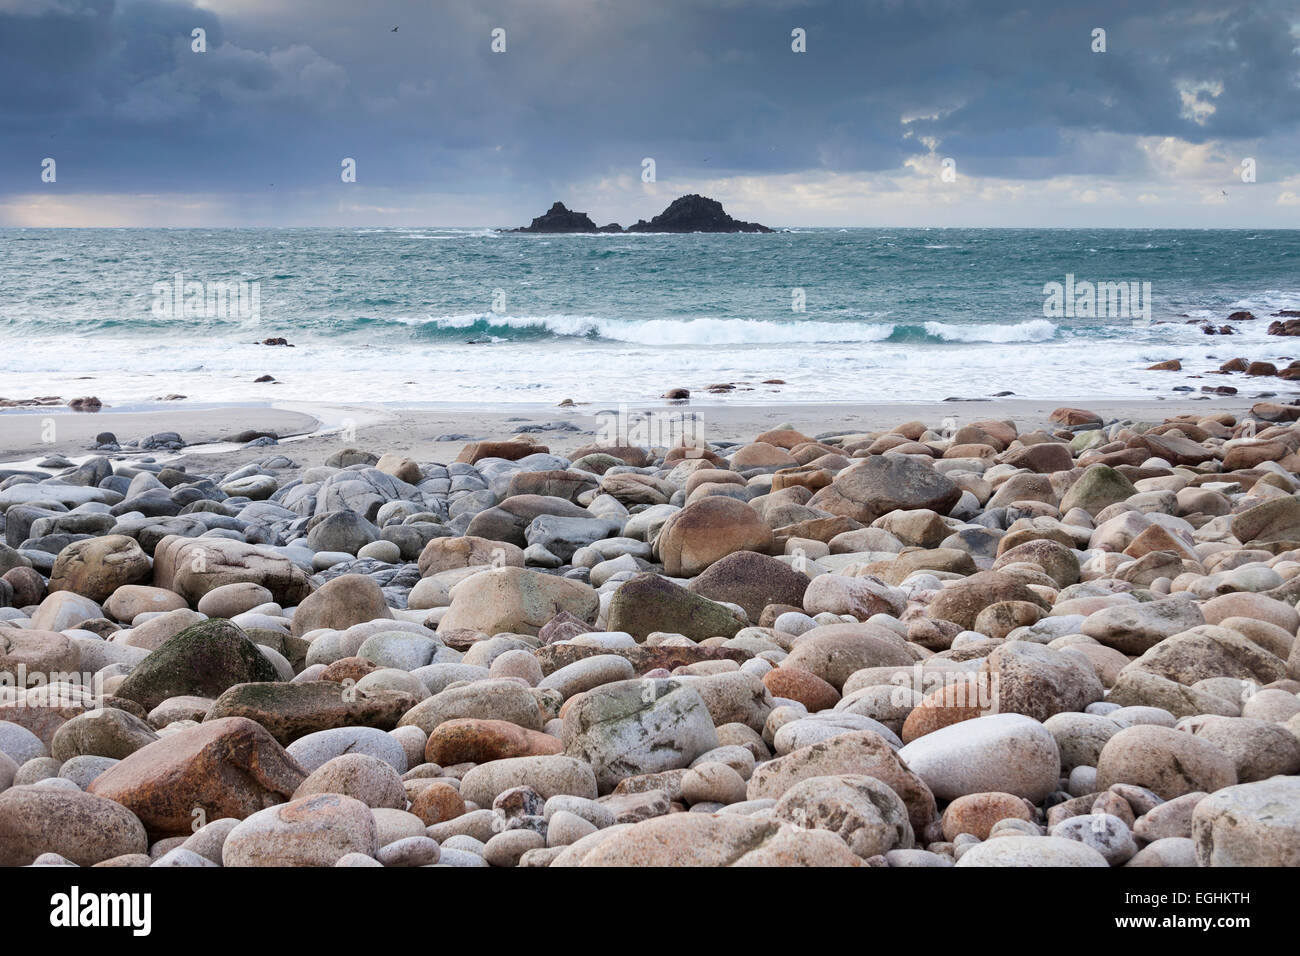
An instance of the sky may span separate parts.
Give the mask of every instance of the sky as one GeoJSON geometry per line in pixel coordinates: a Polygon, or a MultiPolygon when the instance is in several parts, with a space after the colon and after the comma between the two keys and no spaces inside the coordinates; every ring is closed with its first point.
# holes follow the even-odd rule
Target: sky
{"type": "Polygon", "coordinates": [[[719,199],[735,217],[780,226],[1295,228],[1300,225],[1300,4],[1278,0],[1124,0],[1007,2],[999,0],[262,0],[0,0],[0,226],[510,226],[524,224],[558,200],[604,224],[653,217],[677,196],[695,191],[719,199]],[[346,159],[355,162],[355,181],[344,181],[346,159]]]}

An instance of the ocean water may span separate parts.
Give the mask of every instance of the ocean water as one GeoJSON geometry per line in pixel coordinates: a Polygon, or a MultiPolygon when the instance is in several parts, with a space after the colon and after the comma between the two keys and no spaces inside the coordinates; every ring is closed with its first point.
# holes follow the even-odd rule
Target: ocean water
{"type": "MultiPolygon", "coordinates": [[[[0,397],[95,395],[116,406],[178,392],[193,401],[559,402],[644,401],[682,385],[701,398],[739,402],[931,401],[1010,394],[1031,399],[1146,398],[1230,382],[1222,377],[1198,378],[1233,356],[1274,361],[1300,355],[1300,342],[1264,333],[1274,311],[1300,308],[1300,231],[793,229],[773,235],[514,235],[470,227],[222,230],[0,230],[0,397]],[[1077,282],[1150,284],[1149,310],[1101,299],[1100,314],[1044,314],[1047,283],[1066,283],[1068,274],[1077,282]],[[1258,316],[1230,337],[1205,335],[1195,323],[1245,309],[1258,316]],[[1146,372],[1146,365],[1177,357],[1183,373],[1146,372]],[[735,383],[737,389],[718,399],[703,392],[714,383],[735,383]],[[285,337],[294,349],[255,344],[266,337],[285,337]],[[282,384],[253,384],[264,373],[282,384]]],[[[1294,393],[1292,383],[1254,378],[1243,390],[1294,393]]]]}

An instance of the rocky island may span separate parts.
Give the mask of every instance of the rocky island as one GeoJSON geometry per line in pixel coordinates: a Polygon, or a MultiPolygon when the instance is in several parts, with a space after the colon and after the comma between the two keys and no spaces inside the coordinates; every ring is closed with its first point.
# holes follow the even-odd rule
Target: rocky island
{"type": "Polygon", "coordinates": [[[586,213],[569,210],[562,202],[556,201],[545,214],[534,218],[529,226],[507,231],[534,233],[576,233],[623,232],[622,228],[617,222],[598,228],[586,213]]]}
{"type": "Polygon", "coordinates": [[[696,232],[723,233],[743,232],[768,233],[775,231],[761,224],[737,220],[728,215],[718,201],[696,194],[690,194],[676,199],[660,214],[649,221],[641,220],[625,230],[615,222],[598,228],[587,214],[570,210],[561,202],[555,202],[545,214],[534,218],[530,225],[506,231],[526,233],[605,233],[639,232],[690,233],[696,232]]]}

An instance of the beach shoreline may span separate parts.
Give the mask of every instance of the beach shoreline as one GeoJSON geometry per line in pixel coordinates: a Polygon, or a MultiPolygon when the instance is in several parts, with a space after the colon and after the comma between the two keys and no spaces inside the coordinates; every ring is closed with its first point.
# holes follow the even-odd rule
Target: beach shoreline
{"type": "Polygon", "coordinates": [[[407,454],[423,460],[452,461],[469,440],[505,440],[526,427],[538,441],[560,455],[592,442],[615,414],[631,417],[648,412],[669,421],[693,415],[693,434],[708,441],[741,442],[783,423],[812,434],[885,430],[914,419],[937,424],[950,419],[957,427],[981,419],[1010,419],[1023,429],[1051,428],[1050,413],[1061,406],[1085,407],[1107,420],[1161,420],[1180,415],[1243,414],[1259,401],[1288,401],[1290,396],[1271,396],[1263,389],[1254,395],[1091,401],[1078,395],[1049,401],[1009,398],[939,402],[874,402],[751,404],[715,400],[596,402],[564,407],[541,403],[432,403],[424,404],[268,402],[220,403],[150,403],[103,409],[96,413],[74,412],[63,406],[13,408],[0,411],[0,467],[30,466],[53,454],[77,461],[94,454],[95,435],[111,431],[121,443],[163,432],[178,432],[186,445],[177,452],[123,448],[110,455],[190,461],[194,470],[221,470],[271,455],[277,447],[305,468],[319,464],[343,447],[407,454]],[[246,432],[271,432],[279,444],[249,447],[231,440],[246,432]]]}

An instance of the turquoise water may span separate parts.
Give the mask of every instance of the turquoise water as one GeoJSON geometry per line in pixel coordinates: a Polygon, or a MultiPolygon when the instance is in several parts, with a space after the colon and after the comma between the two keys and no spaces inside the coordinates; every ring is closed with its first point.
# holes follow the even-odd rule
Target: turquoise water
{"type": "Polygon", "coordinates": [[[0,357],[0,396],[85,393],[120,402],[180,391],[196,401],[260,396],[249,376],[270,373],[283,381],[274,398],[403,401],[643,400],[679,384],[697,390],[720,380],[743,383],[733,401],[931,400],[1008,391],[1031,399],[1085,395],[1136,397],[1198,383],[1141,371],[1155,360],[1182,357],[1189,377],[1235,355],[1273,360],[1288,354],[1289,341],[1264,335],[1270,312],[1300,307],[1300,231],[798,229],[772,235],[510,235],[483,229],[90,230],[0,230],[0,332],[8,346],[0,357]],[[1044,314],[1045,284],[1078,281],[1150,284],[1150,312],[1077,317],[1044,314]],[[179,272],[183,282],[244,284],[243,311],[228,301],[189,315],[169,302],[179,272]],[[1239,308],[1256,313],[1232,338],[1205,336],[1190,320],[1223,322],[1239,308]],[[252,344],[268,336],[285,337],[294,350],[252,344]]]}

